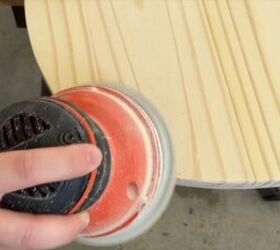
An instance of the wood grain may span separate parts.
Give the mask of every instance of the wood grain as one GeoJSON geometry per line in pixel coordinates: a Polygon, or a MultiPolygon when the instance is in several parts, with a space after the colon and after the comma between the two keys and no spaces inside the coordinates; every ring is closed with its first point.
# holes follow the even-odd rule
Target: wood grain
{"type": "Polygon", "coordinates": [[[232,1],[170,0],[160,1],[138,0],[108,0],[104,1],[78,0],[26,0],[25,5],[29,33],[34,52],[41,69],[54,93],[68,87],[90,83],[107,83],[126,86],[137,90],[149,98],[163,116],[168,126],[173,141],[179,185],[218,188],[250,188],[280,186],[280,102],[280,28],[276,23],[280,21],[280,1],[232,1]]]}

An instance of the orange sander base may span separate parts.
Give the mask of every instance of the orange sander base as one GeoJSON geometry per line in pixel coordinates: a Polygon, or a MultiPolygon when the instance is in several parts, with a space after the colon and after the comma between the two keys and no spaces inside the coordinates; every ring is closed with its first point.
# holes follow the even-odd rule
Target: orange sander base
{"type": "MultiPolygon", "coordinates": [[[[88,209],[91,219],[90,225],[81,237],[79,241],[93,245],[107,245],[118,244],[133,238],[145,231],[161,214],[162,204],[164,209],[175,185],[174,172],[172,168],[171,147],[167,131],[161,118],[146,100],[135,93],[130,91],[113,89],[108,87],[94,86],[84,86],[63,91],[54,96],[55,99],[65,101],[74,105],[87,114],[102,130],[108,142],[111,156],[111,172],[108,184],[103,194],[95,204],[88,209]]],[[[82,199],[87,199],[86,191],[82,199]]],[[[80,123],[86,123],[82,119],[80,123]]]]}

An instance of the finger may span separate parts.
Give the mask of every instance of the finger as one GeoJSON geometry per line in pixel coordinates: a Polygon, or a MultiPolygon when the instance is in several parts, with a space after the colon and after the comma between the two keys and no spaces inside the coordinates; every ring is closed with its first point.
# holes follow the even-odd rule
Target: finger
{"type": "Polygon", "coordinates": [[[0,210],[0,238],[2,245],[8,248],[33,249],[52,249],[69,243],[75,239],[79,233],[81,233],[87,226],[89,222],[89,216],[87,212],[80,214],[65,216],[53,216],[49,215],[45,216],[33,215],[18,213],[6,210],[0,210]]]}
{"type": "Polygon", "coordinates": [[[14,248],[12,248],[2,247],[4,248],[0,247],[0,250],[25,250],[21,248],[22,249],[16,248],[18,249],[14,248]]]}
{"type": "Polygon", "coordinates": [[[22,248],[12,248],[2,247],[4,248],[0,247],[0,250],[26,250],[22,248]]]}
{"type": "Polygon", "coordinates": [[[27,150],[2,153],[0,155],[0,194],[3,194],[35,185],[57,181],[70,179],[76,177],[82,176],[92,171],[98,167],[102,158],[100,150],[95,145],[85,144],[75,145],[63,147],[49,148],[27,150]]]}

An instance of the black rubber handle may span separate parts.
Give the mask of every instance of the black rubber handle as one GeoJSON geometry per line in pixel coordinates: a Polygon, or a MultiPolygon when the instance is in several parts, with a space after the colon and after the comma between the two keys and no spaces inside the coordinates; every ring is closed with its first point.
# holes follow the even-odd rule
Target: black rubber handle
{"type": "MultiPolygon", "coordinates": [[[[8,107],[0,112],[0,152],[15,150],[67,145],[72,144],[89,142],[86,131],[80,123],[71,113],[61,106],[56,103],[46,99],[38,99],[29,101],[19,102],[8,107]]],[[[46,184],[21,190],[5,195],[0,203],[0,207],[9,209],[37,214],[65,214],[69,212],[82,196],[87,184],[89,175],[78,178],[72,180],[46,184]]]]}

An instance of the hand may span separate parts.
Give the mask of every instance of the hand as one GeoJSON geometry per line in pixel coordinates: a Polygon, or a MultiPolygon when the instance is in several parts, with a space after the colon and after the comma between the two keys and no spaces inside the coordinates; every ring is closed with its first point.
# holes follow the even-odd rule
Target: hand
{"type": "MultiPolygon", "coordinates": [[[[97,168],[99,166],[102,157],[100,152],[95,145],[74,145],[64,147],[37,149],[0,153],[0,201],[2,196],[7,193],[35,185],[69,179],[85,175],[97,168]]],[[[89,216],[87,212],[79,214],[63,216],[51,215],[34,215],[14,212],[9,210],[0,209],[0,250],[27,249],[51,249],[71,242],[80,233],[86,228],[89,222],[89,216]]]]}

